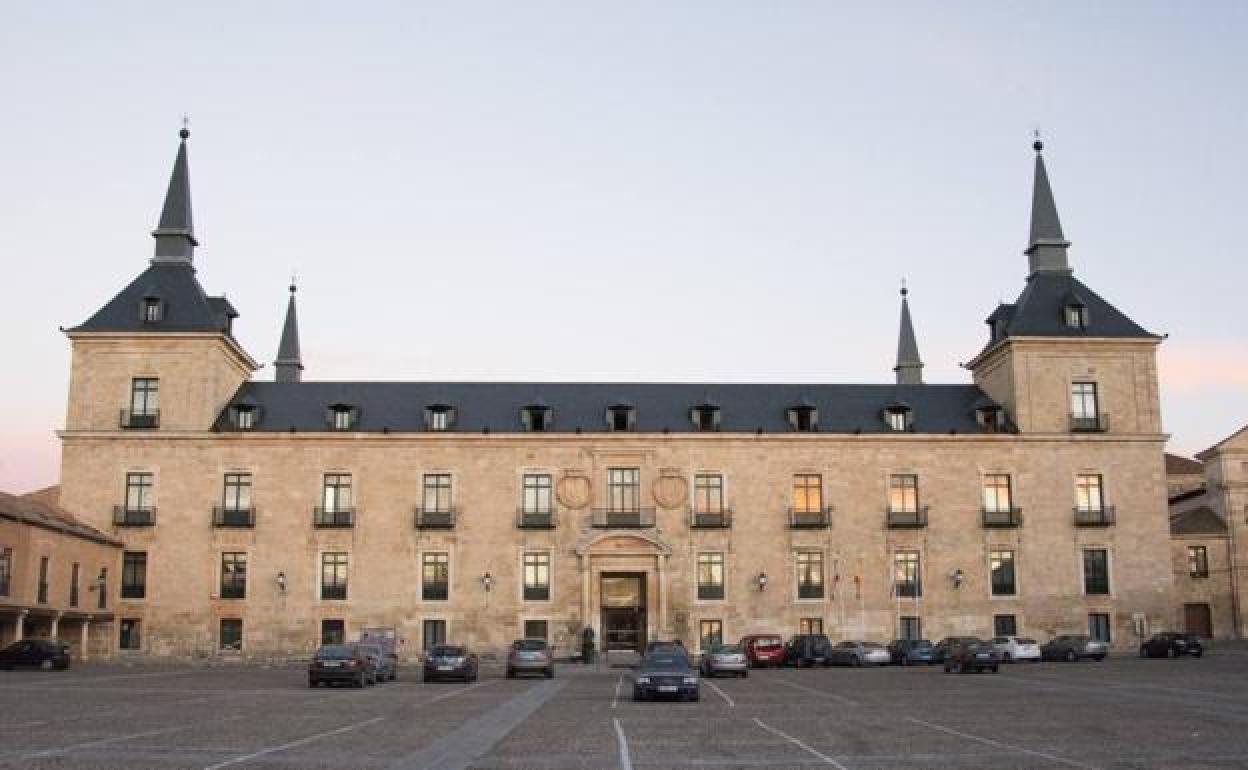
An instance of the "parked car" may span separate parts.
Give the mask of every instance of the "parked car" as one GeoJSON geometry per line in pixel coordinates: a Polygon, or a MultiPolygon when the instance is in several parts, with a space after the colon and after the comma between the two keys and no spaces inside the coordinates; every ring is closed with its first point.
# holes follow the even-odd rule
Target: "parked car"
{"type": "Polygon", "coordinates": [[[1015,636],[1000,636],[993,638],[992,643],[1000,655],[1003,662],[1008,663],[1019,661],[1039,662],[1042,658],[1040,646],[1034,639],[1015,636]]]}
{"type": "Polygon", "coordinates": [[[691,667],[687,656],[665,652],[660,652],[643,657],[632,672],[633,692],[633,700],[640,701],[664,697],[684,700],[698,701],[700,697],[700,682],[697,671],[691,667]]]}
{"type": "Polygon", "coordinates": [[[933,648],[933,663],[944,663],[951,646],[961,641],[978,641],[977,637],[971,637],[959,636],[957,637],[947,637],[940,640],[933,648]]]}
{"type": "Polygon", "coordinates": [[[806,667],[816,665],[830,666],[831,643],[824,634],[800,634],[792,637],[785,647],[784,665],[800,667],[806,667]]]}
{"type": "Polygon", "coordinates": [[[832,647],[829,658],[831,664],[856,666],[869,665],[888,665],[891,661],[891,655],[885,647],[877,643],[850,640],[839,643],[832,647]]]}
{"type": "Polygon", "coordinates": [[[1058,635],[1041,647],[1042,659],[1048,661],[1058,661],[1075,662],[1083,658],[1090,658],[1100,662],[1108,655],[1108,648],[1106,643],[1091,639],[1088,635],[1058,635]]]}
{"type": "Polygon", "coordinates": [[[998,652],[991,643],[972,637],[959,637],[951,641],[946,650],[943,664],[945,673],[964,673],[985,671],[998,672],[1000,659],[998,652]]]}
{"type": "Polygon", "coordinates": [[[759,667],[780,666],[784,664],[785,648],[783,638],[778,634],[756,634],[743,637],[739,643],[752,667],[759,667]]]}
{"type": "Polygon", "coordinates": [[[1172,657],[1177,658],[1187,654],[1200,658],[1203,654],[1203,646],[1198,635],[1189,633],[1169,632],[1163,632],[1155,634],[1140,645],[1140,657],[1172,657]]]}
{"type": "Polygon", "coordinates": [[[399,673],[399,663],[398,648],[401,641],[396,627],[373,627],[361,629],[358,643],[363,644],[374,645],[380,648],[382,656],[389,670],[389,681],[396,681],[399,673]]]}
{"type": "Polygon", "coordinates": [[[322,684],[344,683],[359,687],[375,684],[377,674],[373,659],[360,646],[353,644],[323,645],[316,652],[308,666],[308,679],[309,687],[315,687],[322,684]]]}
{"type": "Polygon", "coordinates": [[[545,639],[528,638],[513,641],[507,660],[506,673],[507,678],[514,678],[520,673],[538,673],[543,675],[547,678],[553,678],[555,672],[553,652],[545,639]]]}
{"type": "Polygon", "coordinates": [[[13,643],[0,650],[0,669],[10,670],[19,667],[39,668],[45,670],[57,669],[64,670],[70,668],[70,647],[63,641],[47,639],[25,639],[13,643]]]}
{"type": "Polygon", "coordinates": [[[746,655],[742,647],[738,645],[726,645],[720,644],[713,647],[701,656],[700,667],[701,674],[709,679],[722,673],[742,677],[747,677],[749,672],[749,663],[746,655]]]}
{"type": "Polygon", "coordinates": [[[451,678],[457,678],[467,682],[476,681],[479,673],[477,656],[461,646],[447,645],[439,645],[430,649],[425,658],[423,669],[423,681],[432,681],[451,678]]]}
{"type": "Polygon", "coordinates": [[[373,644],[360,644],[356,645],[369,659],[375,674],[375,683],[383,683],[397,678],[397,656],[387,655],[381,646],[373,644]]]}
{"type": "Polygon", "coordinates": [[[931,665],[937,663],[934,646],[931,641],[926,639],[910,640],[899,639],[892,642],[888,648],[893,663],[905,666],[918,663],[931,665]]]}

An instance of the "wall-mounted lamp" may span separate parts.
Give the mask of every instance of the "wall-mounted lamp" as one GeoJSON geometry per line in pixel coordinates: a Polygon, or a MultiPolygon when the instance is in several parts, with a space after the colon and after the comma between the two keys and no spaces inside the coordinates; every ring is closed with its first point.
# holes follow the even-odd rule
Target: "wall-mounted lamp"
{"type": "Polygon", "coordinates": [[[755,578],[756,583],[759,591],[763,591],[767,585],[768,579],[766,573],[761,571],[755,578]]]}
{"type": "Polygon", "coordinates": [[[491,591],[494,583],[494,578],[488,571],[481,576],[480,580],[483,587],[486,592],[491,591]]]}
{"type": "Polygon", "coordinates": [[[287,586],[287,580],[283,571],[279,571],[275,579],[278,588],[280,592],[285,593],[287,586]]]}
{"type": "Polygon", "coordinates": [[[954,588],[956,589],[960,587],[964,579],[964,572],[959,568],[951,572],[949,576],[954,588]]]}

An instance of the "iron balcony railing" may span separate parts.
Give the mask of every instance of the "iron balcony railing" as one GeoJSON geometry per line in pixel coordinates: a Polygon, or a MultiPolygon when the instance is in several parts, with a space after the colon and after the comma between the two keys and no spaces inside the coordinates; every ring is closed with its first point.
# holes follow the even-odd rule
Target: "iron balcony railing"
{"type": "Polygon", "coordinates": [[[928,506],[922,506],[915,510],[902,510],[886,509],[887,521],[888,528],[897,529],[906,529],[925,528],[928,523],[928,506]]]}
{"type": "Polygon", "coordinates": [[[696,529],[723,529],[730,528],[732,524],[732,511],[727,509],[711,512],[694,510],[690,512],[690,527],[696,529]]]}
{"type": "Polygon", "coordinates": [[[159,427],[160,419],[160,410],[149,410],[141,412],[133,412],[129,410],[120,410],[120,427],[128,429],[153,429],[159,427]]]}
{"type": "Polygon", "coordinates": [[[321,589],[321,600],[345,600],[347,597],[347,585],[345,584],[322,584],[321,589]]]}
{"type": "Polygon", "coordinates": [[[982,527],[987,528],[1015,528],[1022,527],[1022,508],[1012,507],[1004,509],[982,509],[982,527]]]}
{"type": "Polygon", "coordinates": [[[554,529],[557,523],[554,511],[527,511],[523,509],[518,509],[516,519],[516,527],[522,529],[554,529]]]}
{"type": "Polygon", "coordinates": [[[789,527],[793,529],[821,529],[830,527],[831,521],[831,507],[812,510],[789,508],[789,527]]]}
{"type": "Polygon", "coordinates": [[[655,527],[655,508],[642,508],[631,510],[617,510],[600,508],[592,510],[592,525],[596,528],[629,528],[633,529],[655,527]]]}
{"type": "Polygon", "coordinates": [[[1110,421],[1108,413],[1099,413],[1099,414],[1088,416],[1077,416],[1072,414],[1070,417],[1070,432],[1107,432],[1109,429],[1110,421]]]}
{"type": "Polygon", "coordinates": [[[456,520],[456,509],[426,510],[422,508],[417,508],[414,513],[414,525],[416,529],[454,529],[456,520]]]}
{"type": "Polygon", "coordinates": [[[315,507],[313,513],[313,523],[315,528],[352,528],[354,525],[356,508],[333,508],[315,507]]]}
{"type": "Polygon", "coordinates": [[[238,508],[219,506],[213,506],[213,526],[223,528],[250,528],[255,526],[255,508],[238,508]]]}
{"type": "Polygon", "coordinates": [[[1115,512],[1113,506],[1106,506],[1096,509],[1085,509],[1077,507],[1073,509],[1074,521],[1075,526],[1097,527],[1110,526],[1115,523],[1115,512]]]}
{"type": "Polygon", "coordinates": [[[156,508],[147,508],[133,509],[126,506],[113,506],[113,526],[153,526],[155,521],[156,508]]]}

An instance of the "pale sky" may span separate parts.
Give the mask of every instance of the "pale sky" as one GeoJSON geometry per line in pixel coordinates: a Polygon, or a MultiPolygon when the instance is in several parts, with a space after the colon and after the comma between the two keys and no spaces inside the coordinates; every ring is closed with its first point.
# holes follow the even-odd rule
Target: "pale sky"
{"type": "Polygon", "coordinates": [[[9,108],[0,126],[0,252],[8,290],[0,314],[6,349],[0,489],[21,492],[58,481],[70,348],[57,327],[78,325],[146,267],[183,112],[191,116],[190,163],[201,283],[239,308],[236,334],[270,380],[290,274],[296,271],[306,379],[892,382],[900,279],[907,278],[927,382],[970,382],[960,365],[984,345],[987,313],[1023,289],[1034,127],[1044,132],[1048,167],[1077,276],[1150,331],[1170,335],[1161,348],[1163,416],[1173,452],[1198,452],[1248,422],[1244,233],[1248,168],[1248,2],[1167,3],[499,2],[7,3],[0,5],[0,92],[9,108]]]}

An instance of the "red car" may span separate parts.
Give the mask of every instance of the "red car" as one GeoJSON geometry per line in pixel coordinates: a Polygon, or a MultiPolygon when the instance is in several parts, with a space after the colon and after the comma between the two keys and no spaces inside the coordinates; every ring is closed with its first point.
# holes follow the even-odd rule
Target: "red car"
{"type": "Polygon", "coordinates": [[[752,634],[741,638],[740,645],[746,654],[750,667],[779,667],[783,665],[785,649],[782,636],[778,634],[752,634]]]}

